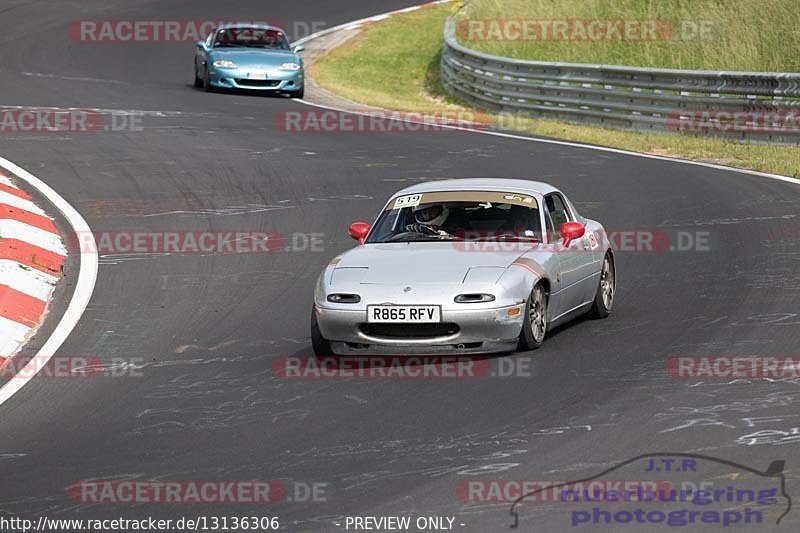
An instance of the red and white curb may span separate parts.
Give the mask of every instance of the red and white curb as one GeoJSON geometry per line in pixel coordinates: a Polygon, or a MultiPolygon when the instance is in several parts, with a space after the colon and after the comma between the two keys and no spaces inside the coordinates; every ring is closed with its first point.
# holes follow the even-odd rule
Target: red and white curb
{"type": "Polygon", "coordinates": [[[0,369],[4,366],[6,359],[16,354],[28,339],[32,337],[41,323],[57,283],[61,277],[67,251],[52,218],[48,217],[43,210],[34,204],[31,197],[15,185],[7,173],[0,170],[0,369]]]}
{"type": "MultiPolygon", "coordinates": [[[[98,269],[98,257],[96,252],[82,251],[79,256],[79,267],[70,301],[55,327],[33,358],[19,373],[15,378],[7,381],[0,389],[0,407],[32,380],[38,371],[46,365],[67,339],[79,322],[91,299],[97,279],[98,269]]],[[[86,243],[92,250],[96,248],[91,228],[75,208],[46,183],[28,171],[5,158],[0,157],[0,170],[6,177],[4,184],[9,185],[8,175],[12,175],[40,193],[66,220],[72,233],[86,235],[90,242],[86,243]]],[[[43,249],[43,255],[36,257],[34,262],[39,266],[48,266],[47,260],[58,261],[57,253],[43,249]]],[[[12,255],[13,260],[18,255],[12,255]]]]}

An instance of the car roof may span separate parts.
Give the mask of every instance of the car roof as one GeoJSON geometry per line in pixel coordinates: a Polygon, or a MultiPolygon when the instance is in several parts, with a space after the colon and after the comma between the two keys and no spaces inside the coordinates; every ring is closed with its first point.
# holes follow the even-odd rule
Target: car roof
{"type": "Polygon", "coordinates": [[[426,182],[410,186],[395,193],[392,197],[403,195],[428,192],[451,191],[478,190],[546,195],[552,192],[561,192],[556,188],[548,183],[521,179],[497,178],[461,178],[426,182]]]}
{"type": "Polygon", "coordinates": [[[223,23],[218,26],[215,31],[224,29],[228,29],[241,27],[261,29],[267,29],[276,30],[285,33],[283,29],[279,27],[267,24],[260,23],[238,22],[230,22],[226,23],[223,23]]]}

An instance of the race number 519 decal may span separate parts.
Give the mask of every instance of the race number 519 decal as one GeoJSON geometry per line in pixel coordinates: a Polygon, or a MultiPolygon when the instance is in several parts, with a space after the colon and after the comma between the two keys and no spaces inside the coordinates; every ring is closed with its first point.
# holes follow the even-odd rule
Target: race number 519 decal
{"type": "Polygon", "coordinates": [[[400,197],[396,199],[393,209],[400,209],[408,207],[413,207],[418,206],[422,198],[422,194],[416,194],[414,195],[409,195],[400,197]]]}

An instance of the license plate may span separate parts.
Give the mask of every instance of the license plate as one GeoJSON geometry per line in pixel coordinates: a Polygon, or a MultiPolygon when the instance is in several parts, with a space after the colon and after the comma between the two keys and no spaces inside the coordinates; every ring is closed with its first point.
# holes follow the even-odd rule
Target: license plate
{"type": "Polygon", "coordinates": [[[440,306],[428,305],[371,305],[367,307],[368,319],[367,321],[371,323],[436,323],[441,322],[441,310],[440,306]]]}
{"type": "Polygon", "coordinates": [[[256,80],[266,80],[267,78],[267,74],[265,73],[250,73],[249,75],[249,79],[256,80]]]}

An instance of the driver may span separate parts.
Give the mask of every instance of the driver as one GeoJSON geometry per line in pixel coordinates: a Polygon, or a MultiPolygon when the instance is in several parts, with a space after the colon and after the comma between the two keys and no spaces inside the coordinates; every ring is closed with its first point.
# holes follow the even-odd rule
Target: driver
{"type": "Polygon", "coordinates": [[[450,213],[449,209],[444,203],[435,203],[422,205],[411,208],[416,222],[406,226],[406,230],[421,233],[427,233],[433,235],[439,235],[448,236],[452,234],[444,229],[450,213]]]}

